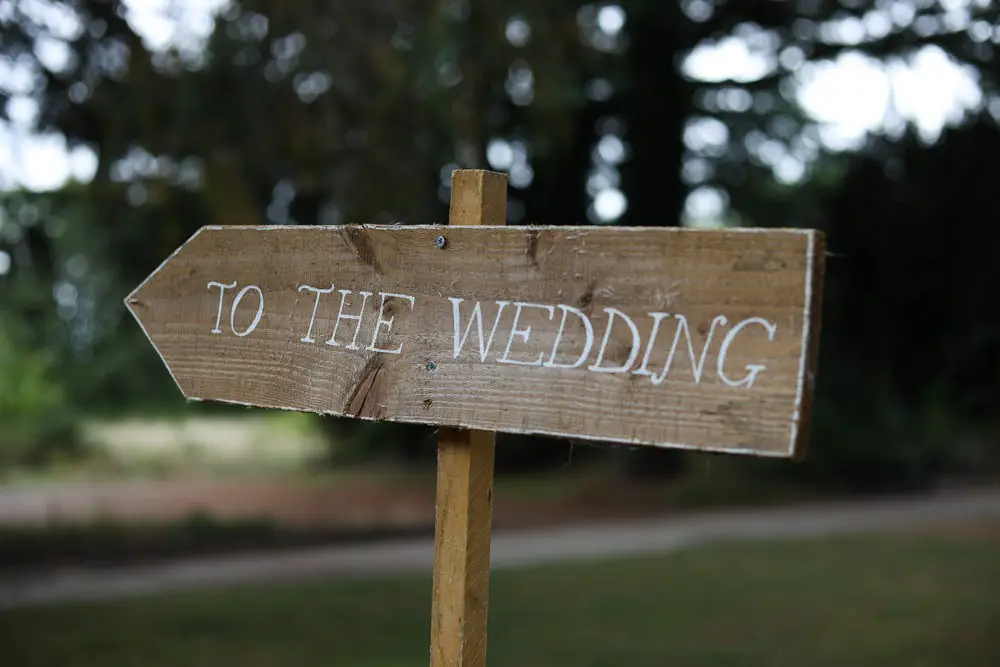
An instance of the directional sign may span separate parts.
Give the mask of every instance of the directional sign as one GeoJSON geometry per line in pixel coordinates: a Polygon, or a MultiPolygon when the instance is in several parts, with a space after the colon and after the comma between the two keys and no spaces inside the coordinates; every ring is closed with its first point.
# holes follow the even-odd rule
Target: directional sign
{"type": "Polygon", "coordinates": [[[800,456],[811,406],[824,252],[822,233],[810,230],[704,230],[671,228],[368,226],[284,227],[207,227],[200,230],[125,300],[187,398],[373,419],[784,457],[800,456]]]}

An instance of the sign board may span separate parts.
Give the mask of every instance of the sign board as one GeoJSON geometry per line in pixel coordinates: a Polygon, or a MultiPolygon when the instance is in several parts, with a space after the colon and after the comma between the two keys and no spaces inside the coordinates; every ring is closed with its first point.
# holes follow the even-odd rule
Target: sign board
{"type": "Polygon", "coordinates": [[[125,300],[187,398],[382,420],[779,457],[801,456],[811,410],[824,253],[822,233],[811,230],[580,227],[416,226],[206,227],[199,231],[125,300]]]}
{"type": "Polygon", "coordinates": [[[125,300],[187,398],[439,426],[434,578],[431,618],[431,667],[485,667],[495,431],[534,433],[642,445],[690,448],[777,457],[802,457],[811,411],[825,252],[823,234],[810,230],[699,230],[674,228],[506,227],[506,175],[482,170],[460,170],[453,173],[449,226],[203,227],[125,300]]]}

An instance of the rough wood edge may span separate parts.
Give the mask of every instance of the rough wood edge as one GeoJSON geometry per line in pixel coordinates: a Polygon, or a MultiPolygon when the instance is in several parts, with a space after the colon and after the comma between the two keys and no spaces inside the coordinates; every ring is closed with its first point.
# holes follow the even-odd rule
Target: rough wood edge
{"type": "Polygon", "coordinates": [[[807,271],[805,283],[805,312],[803,320],[802,352],[800,363],[796,404],[796,412],[793,418],[792,433],[788,455],[792,460],[800,461],[805,458],[810,440],[812,420],[814,410],[816,378],[822,317],[822,299],[825,282],[826,244],[824,232],[816,230],[806,230],[810,233],[807,260],[807,271]]]}
{"type": "Polygon", "coordinates": [[[124,305],[138,325],[149,343],[156,353],[164,367],[182,395],[188,401],[201,401],[190,396],[179,381],[163,355],[150,336],[148,331],[134,307],[143,305],[138,297],[141,292],[157,275],[168,264],[176,257],[197,237],[211,227],[203,226],[196,231],[167,257],[135,288],[123,299],[124,305]]]}
{"type": "Polygon", "coordinates": [[[401,230],[413,229],[420,230],[432,230],[463,229],[473,227],[492,229],[510,230],[516,232],[546,230],[556,230],[570,232],[600,232],[611,228],[615,233],[632,232],[692,235],[717,235],[721,233],[746,234],[771,234],[810,235],[816,230],[801,228],[765,227],[699,228],[695,227],[613,226],[581,225],[547,225],[539,224],[509,225],[487,224],[482,225],[462,224],[448,225],[436,223],[376,224],[356,223],[347,223],[334,225],[205,225],[198,232],[235,230],[248,231],[295,231],[316,230],[341,232],[345,227],[376,231],[401,230]]]}
{"type": "MultiPolygon", "coordinates": [[[[789,449],[762,450],[726,444],[716,445],[697,445],[679,442],[658,441],[602,435],[591,435],[565,432],[541,428],[522,429],[511,426],[499,428],[495,432],[508,434],[563,438],[573,441],[604,443],[610,443],[634,447],[651,447],[684,450],[694,452],[748,456],[762,458],[788,460],[790,456],[789,449]]],[[[197,397],[188,397],[188,401],[197,402],[206,401],[247,407],[302,412],[327,416],[346,417],[344,412],[328,410],[308,410],[275,404],[253,403],[221,398],[204,399],[197,397]]],[[[477,430],[477,425],[459,422],[447,424],[435,420],[406,417],[395,417],[388,419],[362,415],[350,418],[365,421],[388,421],[394,423],[419,425],[437,428],[452,428],[462,430],[477,430]]]]}

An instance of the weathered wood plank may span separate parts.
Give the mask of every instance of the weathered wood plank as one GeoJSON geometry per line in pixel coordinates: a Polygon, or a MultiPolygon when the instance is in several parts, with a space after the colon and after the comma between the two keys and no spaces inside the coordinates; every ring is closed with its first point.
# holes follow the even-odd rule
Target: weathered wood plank
{"type": "Polygon", "coordinates": [[[340,226],[332,227],[208,227],[198,233],[126,300],[188,398],[388,420],[785,457],[802,454],[811,407],[824,253],[823,234],[810,230],[706,230],[666,228],[411,226],[404,227],[340,226]]]}
{"type": "MultiPolygon", "coordinates": [[[[435,531],[435,553],[431,626],[431,667],[485,667],[486,659],[495,447],[495,432],[459,429],[445,426],[439,429],[435,531]]],[[[464,170],[453,173],[450,224],[472,226],[506,224],[506,175],[480,170],[464,170]]]]}

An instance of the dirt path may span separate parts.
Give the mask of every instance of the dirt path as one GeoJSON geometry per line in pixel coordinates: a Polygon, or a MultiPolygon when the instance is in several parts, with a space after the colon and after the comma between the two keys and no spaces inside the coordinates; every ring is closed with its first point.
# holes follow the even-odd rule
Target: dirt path
{"type": "MultiPolygon", "coordinates": [[[[754,540],[818,536],[844,533],[906,530],[925,525],[960,526],[979,521],[1000,519],[1000,489],[870,501],[820,503],[781,509],[697,513],[669,518],[595,523],[531,530],[495,531],[491,561],[495,569],[517,568],[557,561],[564,562],[642,554],[663,553],[716,540],[754,540]]],[[[173,563],[106,570],[75,570],[0,581],[0,610],[74,601],[87,601],[172,592],[191,588],[231,585],[243,582],[414,573],[430,576],[433,559],[433,541],[422,539],[358,546],[320,548],[275,554],[267,553],[185,560],[173,563]]]]}
{"type": "MultiPolygon", "coordinates": [[[[77,482],[0,487],[0,526],[36,526],[78,524],[107,521],[123,524],[159,524],[183,521],[196,514],[222,521],[267,520],[286,527],[307,529],[348,530],[359,528],[408,529],[432,524],[435,516],[435,475],[433,471],[387,473],[355,471],[341,477],[272,477],[221,479],[181,479],[77,482]]],[[[659,517],[678,510],[675,489],[666,484],[639,485],[598,470],[593,473],[541,474],[538,480],[497,480],[494,507],[494,528],[522,529],[580,521],[659,517]]]]}
{"type": "Polygon", "coordinates": [[[395,479],[359,474],[352,479],[310,480],[274,478],[219,480],[178,479],[67,483],[0,488],[0,525],[38,525],[113,520],[121,522],[165,522],[181,520],[195,513],[204,513],[219,519],[240,519],[268,517],[287,525],[338,526],[403,523],[412,524],[433,516],[434,489],[432,477],[428,482],[418,477],[395,479]]]}

